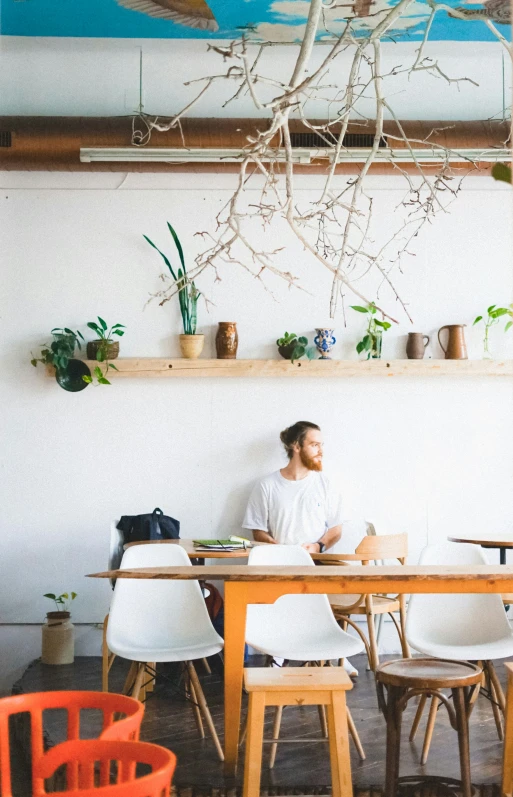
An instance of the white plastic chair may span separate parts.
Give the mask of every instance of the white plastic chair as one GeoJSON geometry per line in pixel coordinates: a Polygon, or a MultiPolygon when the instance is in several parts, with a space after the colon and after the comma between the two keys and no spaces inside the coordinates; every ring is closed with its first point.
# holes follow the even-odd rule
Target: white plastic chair
{"type": "MultiPolygon", "coordinates": [[[[225,644],[212,625],[198,581],[130,579],[117,579],[111,604],[106,637],[107,646],[114,654],[130,660],[132,664],[123,692],[139,697],[148,662],[183,662],[187,686],[191,696],[199,731],[204,738],[201,714],[207,723],[215,744],[220,760],[224,760],[222,749],[195,669],[192,661],[219,653],[225,644]]],[[[159,566],[192,566],[187,553],[178,545],[148,545],[134,546],[125,551],[120,569],[159,566]]],[[[154,672],[150,672],[150,678],[154,678],[154,672]]]]}
{"type": "MultiPolygon", "coordinates": [[[[326,595],[285,595],[277,599],[274,604],[249,605],[247,610],[246,633],[247,644],[269,657],[317,664],[334,659],[340,660],[346,657],[356,655],[364,650],[363,642],[359,638],[349,635],[340,628],[335,619],[326,595]]],[[[248,565],[265,566],[315,566],[308,552],[299,546],[270,544],[252,548],[248,560],[248,565]]],[[[365,757],[353,720],[348,709],[348,727],[361,759],[365,757]]],[[[278,739],[281,722],[282,707],[277,707],[272,738],[278,739]]],[[[277,744],[271,745],[270,768],[274,765],[277,744]]],[[[327,736],[324,713],[320,711],[323,733],[327,736]]]]}
{"type": "MultiPolygon", "coordinates": [[[[124,539],[123,534],[117,527],[120,519],[113,519],[110,524],[109,556],[108,557],[108,570],[110,571],[118,569],[122,560],[124,539]]],[[[115,659],[115,654],[109,651],[106,639],[109,615],[107,614],[104,619],[103,626],[102,651],[102,691],[109,692],[109,673],[115,659]]],[[[115,583],[115,579],[108,579],[113,590],[115,583]]]]}
{"type": "MultiPolygon", "coordinates": [[[[510,627],[500,594],[415,594],[410,597],[406,625],[406,635],[409,645],[421,653],[438,658],[477,661],[483,666],[485,684],[490,694],[499,738],[503,738],[501,715],[505,709],[505,698],[491,659],[505,658],[513,655],[513,631],[510,627]]],[[[419,565],[432,565],[465,566],[488,564],[484,551],[479,546],[468,544],[446,543],[424,547],[419,560],[419,565]]],[[[421,761],[423,765],[427,760],[439,700],[433,695],[428,721],[421,761]]],[[[425,696],[420,702],[409,739],[414,739],[426,700],[425,696]]]]}

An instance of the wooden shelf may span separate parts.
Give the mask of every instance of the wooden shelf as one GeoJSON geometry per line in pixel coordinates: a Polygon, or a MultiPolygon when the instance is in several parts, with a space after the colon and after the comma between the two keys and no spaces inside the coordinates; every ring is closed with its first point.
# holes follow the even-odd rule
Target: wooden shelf
{"type": "MultiPolygon", "coordinates": [[[[292,363],[286,360],[243,360],[136,358],[121,358],[114,361],[118,370],[109,369],[109,379],[128,378],[205,377],[215,378],[222,377],[289,377],[344,378],[364,376],[394,377],[403,376],[513,376],[513,360],[373,360],[369,361],[317,360],[303,360],[292,363]]],[[[94,361],[86,361],[92,371],[98,363],[94,361]]],[[[55,375],[50,366],[46,373],[55,375]]]]}

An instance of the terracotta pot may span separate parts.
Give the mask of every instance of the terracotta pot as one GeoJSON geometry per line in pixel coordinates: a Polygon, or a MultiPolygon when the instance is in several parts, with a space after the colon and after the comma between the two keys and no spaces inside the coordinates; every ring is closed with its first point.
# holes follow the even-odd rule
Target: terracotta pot
{"type": "Polygon", "coordinates": [[[103,347],[105,347],[105,355],[104,360],[112,360],[117,358],[119,354],[119,341],[112,341],[110,340],[105,342],[99,339],[97,340],[89,341],[86,348],[87,354],[87,358],[90,360],[97,360],[97,352],[103,347]]]}
{"type": "Polygon", "coordinates": [[[236,357],[238,345],[238,334],[236,326],[236,322],[219,322],[218,330],[216,336],[216,350],[218,359],[235,359],[236,357]]]}
{"type": "Polygon", "coordinates": [[[445,355],[445,359],[468,359],[466,344],[464,334],[464,330],[465,324],[456,324],[454,325],[446,325],[439,329],[438,334],[438,339],[441,347],[445,355]],[[448,330],[448,336],[447,347],[444,347],[441,341],[440,334],[444,330],[448,330]]]}
{"type": "Polygon", "coordinates": [[[44,664],[57,665],[72,664],[74,661],[74,627],[70,619],[70,612],[61,611],[47,612],[46,621],[42,628],[42,654],[41,659],[44,664]]]}
{"type": "Polygon", "coordinates": [[[198,359],[204,347],[204,334],[190,335],[183,334],[179,336],[181,352],[183,357],[189,359],[198,359]]]}
{"type": "Polygon", "coordinates": [[[406,352],[408,359],[423,359],[424,357],[426,347],[430,341],[430,337],[421,333],[408,333],[408,337],[406,347],[406,352]]]}

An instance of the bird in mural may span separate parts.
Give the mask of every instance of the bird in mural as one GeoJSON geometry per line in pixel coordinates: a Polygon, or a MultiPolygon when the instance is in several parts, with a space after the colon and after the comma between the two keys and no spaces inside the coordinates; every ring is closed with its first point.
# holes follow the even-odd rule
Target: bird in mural
{"type": "Polygon", "coordinates": [[[486,0],[483,4],[485,8],[477,9],[470,9],[459,7],[455,8],[456,14],[451,14],[449,11],[449,16],[460,19],[463,17],[467,20],[485,20],[487,19],[500,24],[511,24],[511,7],[510,0],[486,0]]]}
{"type": "Polygon", "coordinates": [[[214,32],[218,30],[219,26],[208,4],[203,0],[117,0],[118,4],[128,9],[140,12],[150,16],[169,20],[193,28],[214,32]]]}

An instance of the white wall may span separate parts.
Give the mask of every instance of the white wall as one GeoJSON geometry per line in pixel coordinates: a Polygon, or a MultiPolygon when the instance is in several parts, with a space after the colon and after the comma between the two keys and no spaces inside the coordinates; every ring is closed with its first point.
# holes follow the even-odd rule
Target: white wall
{"type": "MultiPolygon", "coordinates": [[[[183,108],[200,90],[202,83],[185,86],[185,82],[226,71],[227,66],[217,54],[207,50],[208,42],[189,40],[136,40],[4,37],[0,39],[0,115],[130,115],[139,107],[139,69],[141,51],[143,56],[143,102],[146,113],[171,116],[183,108]]],[[[461,82],[451,82],[422,70],[409,77],[405,69],[414,63],[420,42],[398,43],[383,42],[382,72],[385,76],[394,69],[396,74],[384,80],[384,94],[400,119],[463,120],[501,118],[504,106],[509,108],[511,92],[511,65],[499,42],[429,42],[424,54],[449,78],[461,82]]],[[[213,86],[193,109],[192,115],[200,117],[262,116],[247,94],[223,107],[223,103],[234,94],[237,87],[232,81],[220,81],[213,86]]],[[[292,71],[298,46],[277,45],[267,49],[259,63],[260,74],[286,80],[292,71]]],[[[337,58],[325,77],[326,84],[344,86],[352,54],[349,50],[337,58]]],[[[309,101],[305,109],[309,118],[325,118],[335,112],[323,102],[309,101]]],[[[358,104],[359,113],[374,119],[375,109],[371,91],[358,104]]],[[[318,66],[329,50],[323,45],[317,45],[312,58],[311,68],[318,66]]],[[[276,96],[274,90],[260,93],[264,100],[276,96]]],[[[216,39],[215,46],[227,44],[216,39]]]]}
{"type": "MultiPolygon", "coordinates": [[[[252,481],[283,464],[278,431],[300,418],[320,423],[326,438],[325,468],[340,481],[348,517],[366,514],[390,530],[409,532],[413,562],[424,543],[444,539],[451,530],[490,531],[511,528],[513,462],[511,458],[513,383],[499,378],[287,380],[283,379],[127,380],[69,395],[28,361],[54,325],[81,326],[98,314],[128,327],[121,344],[123,356],[177,356],[180,327],[177,302],[144,307],[149,294],[159,287],[160,260],[142,238],[143,231],[170,252],[164,221],[171,220],[180,234],[190,263],[202,244],[193,233],[211,226],[235,179],[230,175],[130,175],[119,190],[122,175],[0,174],[1,284],[1,470],[2,476],[0,622],[40,622],[46,609],[42,592],[71,589],[79,593],[73,613],[76,622],[101,621],[108,605],[109,584],[83,577],[106,567],[110,519],[118,515],[150,511],[157,505],[181,520],[183,537],[237,533],[252,481]]],[[[512,301],[510,190],[486,178],[474,178],[449,210],[421,233],[396,283],[416,322],[412,328],[386,291],[379,296],[402,323],[387,334],[385,355],[404,356],[405,335],[413,328],[433,336],[428,356],[441,357],[434,332],[445,323],[468,323],[489,304],[512,301]]],[[[208,314],[200,307],[200,328],[208,335],[204,356],[212,356],[217,321],[236,320],[240,331],[239,358],[275,357],[274,340],[286,330],[309,334],[327,316],[330,279],[279,226],[261,236],[263,246],[286,245],[278,261],[299,274],[310,293],[289,290],[274,277],[267,280],[275,299],[238,266],[221,267],[219,283],[206,273],[200,285],[214,305],[208,314]]],[[[404,189],[394,177],[372,178],[377,240],[386,233],[404,189]]],[[[338,317],[336,357],[356,357],[353,347],[363,328],[362,317],[348,310],[348,327],[338,317]]],[[[497,356],[513,356],[513,339],[494,329],[493,346],[497,356]]],[[[467,328],[470,357],[480,357],[480,332],[467,328]]],[[[298,182],[300,201],[307,200],[318,177],[298,182]]],[[[361,287],[376,288],[372,279],[361,287]]]]}

